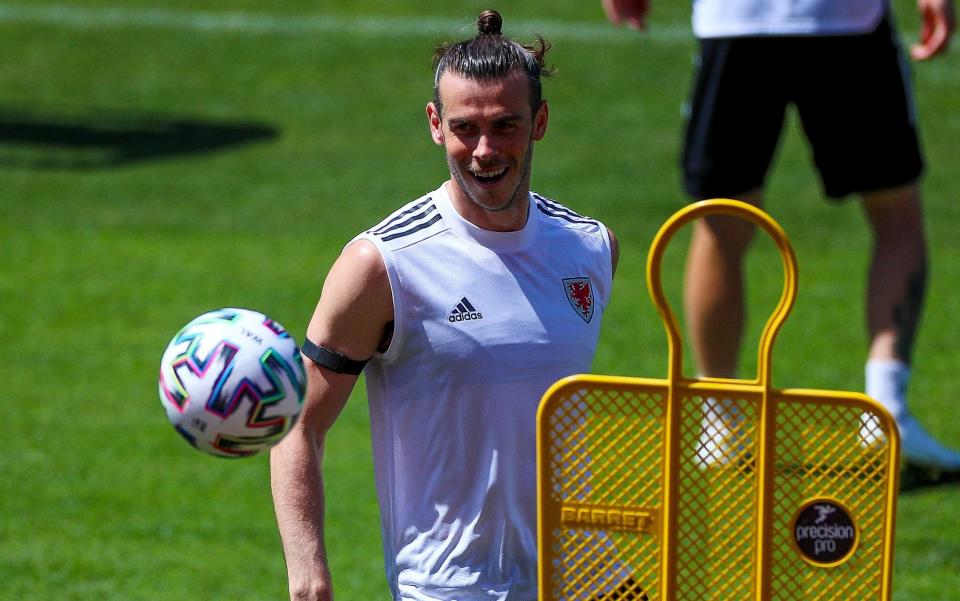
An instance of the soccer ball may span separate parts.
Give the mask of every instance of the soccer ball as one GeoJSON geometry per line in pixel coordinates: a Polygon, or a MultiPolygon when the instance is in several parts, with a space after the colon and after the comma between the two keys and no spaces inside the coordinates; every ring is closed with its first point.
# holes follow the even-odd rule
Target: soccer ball
{"type": "Polygon", "coordinates": [[[220,457],[241,457],[254,455],[275,445],[288,433],[301,413],[306,384],[303,363],[297,344],[280,324],[261,313],[247,309],[225,308],[203,314],[192,320],[177,333],[166,348],[161,360],[159,380],[159,396],[168,418],[178,433],[197,449],[220,457]]]}

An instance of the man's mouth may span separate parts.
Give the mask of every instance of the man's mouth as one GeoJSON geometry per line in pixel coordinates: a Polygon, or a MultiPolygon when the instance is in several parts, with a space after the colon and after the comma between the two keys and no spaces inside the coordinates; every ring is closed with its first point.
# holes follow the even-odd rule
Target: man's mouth
{"type": "Polygon", "coordinates": [[[495,169],[479,170],[470,170],[471,175],[482,185],[486,186],[495,184],[503,178],[509,168],[506,167],[500,167],[495,169]]]}

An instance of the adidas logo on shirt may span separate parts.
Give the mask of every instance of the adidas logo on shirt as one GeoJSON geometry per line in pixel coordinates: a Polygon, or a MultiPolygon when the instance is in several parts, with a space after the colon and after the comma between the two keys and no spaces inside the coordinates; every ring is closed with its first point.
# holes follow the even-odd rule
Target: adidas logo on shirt
{"type": "Polygon", "coordinates": [[[453,309],[448,317],[448,321],[452,323],[457,322],[473,320],[478,320],[483,318],[482,314],[476,310],[474,306],[470,303],[466,297],[463,297],[453,309]]]}

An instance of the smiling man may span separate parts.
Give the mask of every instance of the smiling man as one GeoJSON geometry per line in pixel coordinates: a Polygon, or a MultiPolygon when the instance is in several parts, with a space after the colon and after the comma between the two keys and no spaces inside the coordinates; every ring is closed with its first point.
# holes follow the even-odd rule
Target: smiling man
{"type": "Polygon", "coordinates": [[[536,528],[535,417],[540,397],[556,379],[590,370],[618,256],[616,239],[603,224],[529,190],[534,146],[547,132],[548,108],[540,93],[546,42],[529,47],[501,36],[501,15],[488,10],[479,17],[477,36],[438,48],[435,58],[434,99],[425,108],[432,138],[444,149],[451,176],[439,188],[405,205],[348,244],[327,275],[303,345],[308,374],[308,394],[299,424],[271,454],[272,487],[292,599],[333,599],[332,586],[323,539],[324,500],[321,465],[324,437],[344,406],[361,372],[365,372],[388,585],[394,600],[536,601],[536,528]]]}
{"type": "Polygon", "coordinates": [[[520,230],[525,222],[534,142],[542,139],[546,132],[548,112],[547,104],[538,98],[534,107],[526,98],[535,94],[525,72],[515,69],[496,79],[476,80],[450,69],[441,57],[435,94],[436,100],[428,105],[427,114],[434,142],[446,148],[448,164],[454,185],[450,189],[451,200],[463,216],[481,227],[498,231],[520,230]]]}

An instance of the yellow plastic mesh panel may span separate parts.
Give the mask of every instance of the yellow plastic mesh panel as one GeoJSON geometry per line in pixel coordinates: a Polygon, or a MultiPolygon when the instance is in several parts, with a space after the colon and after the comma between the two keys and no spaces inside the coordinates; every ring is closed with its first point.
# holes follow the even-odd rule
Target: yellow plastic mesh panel
{"type": "Polygon", "coordinates": [[[691,397],[681,399],[681,421],[679,475],[677,483],[678,502],[676,528],[676,599],[694,601],[731,601],[754,598],[756,580],[755,567],[758,515],[758,479],[755,463],[758,437],[759,403],[756,397],[732,399],[720,397],[691,397]]]}
{"type": "Polygon", "coordinates": [[[669,335],[668,380],[578,376],[561,381],[542,399],[538,419],[540,601],[868,601],[889,599],[900,441],[892,418],[879,404],[863,395],[843,392],[772,388],[770,366],[773,340],[793,304],[797,288],[796,260],[784,231],[763,211],[739,201],[717,199],[691,204],[670,218],[657,233],[647,263],[648,286],[669,335]],[[667,242],[682,225],[711,213],[739,216],[759,226],[771,236],[780,251],[784,270],[784,292],[761,335],[756,379],[684,378],[680,330],[660,284],[661,259],[667,242]]]}
{"type": "Polygon", "coordinates": [[[771,599],[790,600],[880,599],[884,582],[885,538],[892,525],[888,522],[887,491],[892,478],[889,437],[879,415],[870,412],[869,406],[841,400],[786,398],[777,399],[774,455],[776,464],[773,486],[773,502],[771,525],[771,599]],[[858,531],[857,545],[849,559],[835,566],[825,567],[808,563],[797,549],[793,536],[794,519],[803,504],[815,498],[833,499],[849,511],[858,531]]]}
{"type": "Polygon", "coordinates": [[[541,474],[541,535],[546,543],[541,558],[547,579],[540,598],[559,601],[658,600],[660,571],[659,511],[663,493],[664,397],[662,389],[637,387],[617,388],[586,385],[562,389],[541,406],[540,430],[541,474]]]}

